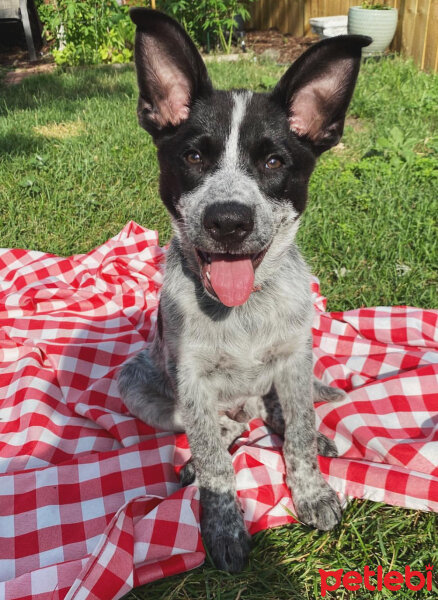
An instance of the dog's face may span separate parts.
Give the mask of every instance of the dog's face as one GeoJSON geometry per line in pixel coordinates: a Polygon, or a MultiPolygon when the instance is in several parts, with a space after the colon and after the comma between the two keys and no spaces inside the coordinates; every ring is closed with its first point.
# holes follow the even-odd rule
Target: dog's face
{"type": "Polygon", "coordinates": [[[227,306],[241,305],[264,280],[292,242],[307,199],[307,185],[318,155],[338,142],[342,134],[345,114],[354,89],[360,62],[361,48],[370,42],[370,38],[359,36],[343,36],[321,42],[302,55],[283,76],[271,94],[258,94],[243,90],[229,92],[214,90],[201,57],[189,37],[177,23],[161,13],[144,9],[132,9],[131,16],[137,27],[135,57],[140,94],[138,106],[139,123],[152,135],[157,146],[160,166],[160,190],[163,201],[173,218],[175,231],[189,266],[199,276],[206,293],[227,306]]]}

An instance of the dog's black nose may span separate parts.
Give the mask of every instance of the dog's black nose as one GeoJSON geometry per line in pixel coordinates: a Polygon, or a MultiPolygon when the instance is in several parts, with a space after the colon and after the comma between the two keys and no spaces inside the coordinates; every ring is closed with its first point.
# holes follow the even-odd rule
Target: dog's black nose
{"type": "Polygon", "coordinates": [[[205,228],[214,240],[228,245],[238,243],[244,240],[253,230],[254,226],[253,211],[250,207],[237,202],[228,202],[226,203],[217,203],[209,205],[204,214],[203,223],[205,228]]]}

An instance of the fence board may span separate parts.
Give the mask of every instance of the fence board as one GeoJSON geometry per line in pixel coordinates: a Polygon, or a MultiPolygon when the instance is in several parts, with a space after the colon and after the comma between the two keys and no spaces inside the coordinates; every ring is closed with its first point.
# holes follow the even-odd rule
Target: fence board
{"type": "Polygon", "coordinates": [[[426,70],[431,70],[438,71],[438,25],[437,27],[438,19],[438,0],[431,0],[428,18],[428,24],[426,36],[425,50],[423,60],[423,68],[426,70]]]}
{"type": "Polygon", "coordinates": [[[397,26],[395,35],[390,47],[394,51],[400,52],[402,47],[402,35],[404,8],[405,0],[396,0],[390,3],[395,8],[397,8],[399,14],[397,26]]]}
{"type": "Polygon", "coordinates": [[[402,36],[402,47],[405,51],[407,55],[413,56],[415,27],[417,18],[417,6],[418,0],[405,0],[405,16],[403,21],[402,36]]]}
{"type": "Polygon", "coordinates": [[[430,1],[422,2],[418,0],[417,1],[414,30],[411,55],[416,63],[421,67],[423,66],[424,42],[426,33],[429,9],[430,9],[430,1]]]}

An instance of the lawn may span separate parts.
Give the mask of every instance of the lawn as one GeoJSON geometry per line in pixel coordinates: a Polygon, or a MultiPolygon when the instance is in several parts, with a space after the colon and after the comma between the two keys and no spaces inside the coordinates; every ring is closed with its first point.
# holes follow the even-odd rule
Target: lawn
{"type": "MultiPolygon", "coordinates": [[[[412,64],[397,58],[364,63],[341,144],[321,159],[311,182],[309,203],[299,235],[299,243],[320,282],[330,310],[342,310],[365,305],[412,305],[438,308],[437,244],[438,190],[438,77],[419,72],[412,64]]],[[[119,68],[86,68],[37,76],[15,87],[0,89],[0,246],[38,249],[62,255],[86,252],[117,233],[130,220],[158,230],[163,244],[170,238],[170,222],[158,199],[156,153],[148,136],[137,126],[135,77],[130,65],[119,68]]],[[[422,571],[430,561],[438,571],[438,539],[436,516],[357,500],[348,507],[342,525],[334,532],[321,534],[297,524],[256,535],[248,569],[238,577],[216,571],[209,562],[201,569],[157,582],[129,594],[126,598],[206,600],[279,600],[319,598],[319,569],[363,570],[364,564],[403,571],[405,564],[422,571]]],[[[246,60],[238,64],[213,63],[208,67],[216,84],[223,87],[250,87],[259,91],[270,88],[284,69],[271,63],[256,64],[246,60]]],[[[359,600],[395,597],[395,593],[387,592],[355,592],[359,600]]],[[[437,598],[425,592],[397,592],[396,598],[437,598]]],[[[349,598],[348,592],[327,593],[329,600],[349,598]]]]}

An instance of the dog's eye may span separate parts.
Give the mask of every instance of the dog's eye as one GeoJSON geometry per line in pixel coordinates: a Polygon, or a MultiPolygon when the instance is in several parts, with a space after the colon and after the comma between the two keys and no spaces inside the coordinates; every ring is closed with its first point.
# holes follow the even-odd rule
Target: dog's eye
{"type": "Polygon", "coordinates": [[[278,157],[276,156],[272,156],[267,159],[267,160],[265,164],[265,168],[267,169],[274,170],[280,168],[283,164],[282,160],[278,157]]]}
{"type": "Polygon", "coordinates": [[[202,162],[202,158],[199,152],[197,151],[190,151],[186,153],[185,158],[188,163],[192,165],[200,165],[202,162]]]}

